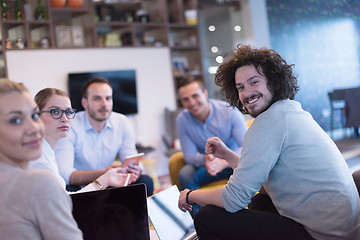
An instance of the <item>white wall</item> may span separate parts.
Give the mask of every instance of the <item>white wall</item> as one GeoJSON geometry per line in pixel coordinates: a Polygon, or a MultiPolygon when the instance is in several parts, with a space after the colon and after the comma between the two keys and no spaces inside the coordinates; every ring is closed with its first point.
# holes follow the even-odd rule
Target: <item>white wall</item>
{"type": "Polygon", "coordinates": [[[164,155],[165,147],[162,142],[161,137],[165,130],[164,111],[165,107],[172,109],[176,109],[176,105],[171,67],[170,52],[168,48],[119,48],[117,49],[60,49],[38,50],[22,50],[6,51],[6,59],[8,75],[9,79],[24,83],[29,89],[33,96],[40,90],[46,87],[54,87],[67,91],[67,74],[73,72],[101,71],[110,70],[135,69],[137,80],[138,113],[129,117],[134,129],[137,142],[147,146],[151,146],[157,149],[148,155],[147,158],[156,159],[155,170],[158,175],[168,174],[168,158],[164,155]]]}
{"type": "Polygon", "coordinates": [[[249,44],[253,46],[259,48],[264,47],[271,48],[270,38],[270,34],[268,20],[266,5],[266,0],[240,0],[242,8],[241,8],[243,24],[242,31],[244,31],[245,38],[243,44],[249,44]]]}

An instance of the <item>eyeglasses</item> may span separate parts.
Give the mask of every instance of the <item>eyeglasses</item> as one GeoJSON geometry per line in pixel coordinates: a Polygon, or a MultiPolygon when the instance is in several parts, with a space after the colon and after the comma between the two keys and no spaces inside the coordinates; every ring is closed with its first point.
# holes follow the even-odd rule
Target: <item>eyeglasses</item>
{"type": "Polygon", "coordinates": [[[64,110],[60,109],[50,109],[48,110],[40,111],[40,113],[44,113],[45,112],[50,113],[51,117],[55,119],[60,119],[63,115],[65,112],[65,116],[69,119],[73,119],[75,117],[76,113],[76,109],[68,109],[64,110]]]}

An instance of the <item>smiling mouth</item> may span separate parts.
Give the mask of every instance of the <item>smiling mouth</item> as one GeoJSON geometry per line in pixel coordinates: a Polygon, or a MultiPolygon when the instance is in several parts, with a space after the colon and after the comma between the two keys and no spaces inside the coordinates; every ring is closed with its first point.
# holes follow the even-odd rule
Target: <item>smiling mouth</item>
{"type": "Polygon", "coordinates": [[[246,103],[250,105],[256,102],[260,97],[260,95],[255,95],[257,96],[253,96],[247,99],[246,102],[246,103]]]}
{"type": "Polygon", "coordinates": [[[198,106],[193,107],[191,109],[192,111],[196,111],[198,108],[198,106]]]}
{"type": "Polygon", "coordinates": [[[43,140],[40,139],[37,139],[23,143],[24,146],[33,147],[31,148],[36,148],[40,146],[41,145],[41,141],[43,140]]]}

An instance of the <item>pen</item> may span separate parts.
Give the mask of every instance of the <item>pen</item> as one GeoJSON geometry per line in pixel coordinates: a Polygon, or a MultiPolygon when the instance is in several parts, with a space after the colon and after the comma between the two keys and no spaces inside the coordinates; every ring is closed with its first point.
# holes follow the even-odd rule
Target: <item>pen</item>
{"type": "Polygon", "coordinates": [[[127,174],[127,176],[124,186],[127,186],[130,178],[130,174],[131,173],[127,174]]]}

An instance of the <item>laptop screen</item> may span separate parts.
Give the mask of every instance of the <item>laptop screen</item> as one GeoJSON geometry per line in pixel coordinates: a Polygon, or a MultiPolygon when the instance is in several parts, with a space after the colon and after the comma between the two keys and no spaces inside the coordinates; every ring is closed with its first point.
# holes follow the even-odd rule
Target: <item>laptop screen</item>
{"type": "Polygon", "coordinates": [[[162,191],[148,198],[148,206],[149,216],[152,223],[158,235],[161,240],[168,239],[176,240],[181,239],[187,234],[195,230],[194,229],[193,220],[189,212],[182,212],[178,207],[178,201],[180,193],[176,185],[175,185],[162,191]]]}
{"type": "Polygon", "coordinates": [[[143,240],[147,240],[150,238],[149,233],[149,228],[146,197],[146,188],[144,184],[137,184],[125,187],[108,189],[100,191],[87,192],[70,195],[73,202],[73,216],[82,232],[85,240],[115,240],[126,239],[143,240]]]}

